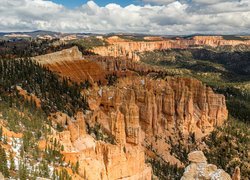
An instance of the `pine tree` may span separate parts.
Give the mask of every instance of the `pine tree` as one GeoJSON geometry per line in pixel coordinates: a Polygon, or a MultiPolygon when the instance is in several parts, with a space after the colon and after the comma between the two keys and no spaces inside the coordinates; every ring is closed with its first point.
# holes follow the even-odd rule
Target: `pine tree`
{"type": "Polygon", "coordinates": [[[77,167],[75,167],[76,173],[79,173],[79,162],[78,160],[75,166],[77,167]]]}
{"type": "Polygon", "coordinates": [[[13,153],[10,153],[10,170],[14,171],[15,169],[15,164],[14,160],[13,153]]]}
{"type": "Polygon", "coordinates": [[[9,171],[7,165],[7,160],[5,151],[1,146],[0,148],[0,163],[1,161],[0,166],[0,172],[2,172],[2,173],[5,177],[9,177],[9,171]]]}
{"type": "Polygon", "coordinates": [[[0,141],[2,141],[3,129],[1,125],[0,130],[0,141]]]}
{"type": "Polygon", "coordinates": [[[26,166],[24,165],[26,164],[20,161],[19,162],[19,167],[18,171],[19,175],[18,173],[19,177],[19,179],[22,180],[27,180],[28,178],[28,171],[26,166]]]}

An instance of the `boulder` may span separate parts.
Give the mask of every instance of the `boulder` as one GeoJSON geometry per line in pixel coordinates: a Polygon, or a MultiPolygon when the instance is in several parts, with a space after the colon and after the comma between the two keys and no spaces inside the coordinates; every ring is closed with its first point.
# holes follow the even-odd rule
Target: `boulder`
{"type": "Polygon", "coordinates": [[[188,160],[195,163],[203,163],[207,161],[207,160],[205,156],[202,151],[195,151],[188,154],[188,160]]]}
{"type": "Polygon", "coordinates": [[[192,163],[184,169],[186,170],[185,171],[181,179],[182,180],[194,180],[192,179],[199,180],[231,180],[231,179],[230,175],[223,170],[221,169],[217,169],[217,166],[212,164],[207,164],[207,160],[202,151],[195,151],[188,154],[188,160],[192,163]]]}

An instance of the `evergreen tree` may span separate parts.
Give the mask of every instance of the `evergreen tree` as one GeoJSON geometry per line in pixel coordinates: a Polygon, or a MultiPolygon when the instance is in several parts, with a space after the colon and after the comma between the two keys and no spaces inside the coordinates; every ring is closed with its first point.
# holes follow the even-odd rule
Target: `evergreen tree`
{"type": "Polygon", "coordinates": [[[9,177],[9,170],[7,166],[7,160],[5,151],[0,145],[0,163],[1,161],[0,166],[0,172],[2,172],[2,173],[5,177],[9,177]]]}
{"type": "Polygon", "coordinates": [[[15,164],[14,160],[13,153],[10,153],[10,170],[14,171],[15,169],[15,164]]]}
{"type": "Polygon", "coordinates": [[[1,125],[0,130],[0,141],[2,141],[3,129],[1,125]]]}

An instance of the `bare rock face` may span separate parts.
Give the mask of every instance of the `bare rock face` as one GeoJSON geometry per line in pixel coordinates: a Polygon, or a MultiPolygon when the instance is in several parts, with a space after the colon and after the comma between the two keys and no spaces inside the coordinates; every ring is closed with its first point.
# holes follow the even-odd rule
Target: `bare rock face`
{"type": "Polygon", "coordinates": [[[125,125],[124,116],[118,109],[116,112],[112,112],[111,115],[112,129],[112,133],[115,138],[116,142],[119,144],[124,145],[126,142],[125,125]]]}
{"type": "Polygon", "coordinates": [[[238,167],[236,167],[234,173],[232,177],[232,180],[240,180],[241,178],[240,172],[240,168],[238,167]]]}
{"type": "Polygon", "coordinates": [[[2,173],[0,171],[0,180],[4,180],[5,179],[2,173]]]}
{"type": "Polygon", "coordinates": [[[186,167],[183,177],[182,176],[181,180],[190,180],[194,179],[201,180],[205,179],[208,180],[231,180],[231,179],[230,175],[223,170],[221,169],[217,169],[217,167],[216,166],[211,164],[207,164],[206,158],[203,153],[202,151],[193,151],[195,152],[191,152],[188,156],[188,158],[191,163],[188,167],[186,167]]]}
{"type": "Polygon", "coordinates": [[[71,135],[71,141],[74,142],[78,139],[85,136],[86,134],[86,127],[84,117],[82,112],[78,112],[76,115],[75,121],[73,123],[71,119],[68,119],[67,123],[68,125],[68,129],[71,135]]]}
{"type": "Polygon", "coordinates": [[[194,133],[195,139],[199,139],[209,134],[216,126],[220,126],[227,120],[228,112],[226,106],[224,95],[215,94],[211,88],[207,87],[198,80],[187,78],[177,78],[169,77],[164,80],[154,80],[149,78],[135,77],[127,77],[119,80],[115,87],[103,87],[91,91],[86,94],[91,103],[96,102],[95,107],[90,114],[86,117],[86,121],[90,124],[100,123],[107,133],[108,132],[114,135],[117,142],[124,146],[127,144],[135,146],[141,145],[150,146],[165,160],[173,163],[181,165],[179,161],[172,158],[170,154],[170,144],[166,143],[165,139],[172,137],[176,134],[181,134],[187,138],[194,133]]]}
{"type": "Polygon", "coordinates": [[[50,64],[59,63],[64,61],[68,61],[81,60],[82,58],[82,54],[76,46],[69,49],[67,49],[53,53],[48,54],[34,57],[33,59],[39,63],[42,64],[50,64]]]}
{"type": "Polygon", "coordinates": [[[154,41],[136,41],[126,40],[119,38],[110,38],[106,39],[109,43],[110,45],[105,47],[103,46],[94,48],[93,51],[95,53],[103,56],[124,57],[137,61],[141,60],[137,53],[140,52],[159,50],[168,49],[182,49],[187,48],[191,46],[213,46],[211,47],[223,46],[227,45],[230,46],[234,46],[242,44],[246,45],[250,45],[250,40],[243,41],[237,40],[226,40],[221,36],[196,36],[190,39],[179,39],[173,40],[169,39],[154,41]]]}
{"type": "Polygon", "coordinates": [[[69,143],[64,139],[73,139],[67,135],[71,134],[66,131],[60,134],[66,134],[63,136],[63,140],[60,141],[64,147],[67,147],[63,154],[65,158],[66,162],[76,163],[78,161],[80,166],[79,167],[79,174],[82,179],[97,180],[114,180],[118,179],[137,180],[150,180],[152,175],[151,167],[145,164],[144,149],[140,146],[122,145],[120,144],[114,145],[101,141],[97,141],[91,136],[87,135],[81,138],[79,138],[71,144],[71,148],[68,147],[69,143]]]}
{"type": "Polygon", "coordinates": [[[192,162],[199,163],[203,163],[207,161],[207,160],[202,151],[195,151],[188,154],[188,160],[192,162]]]}
{"type": "Polygon", "coordinates": [[[78,47],[74,47],[67,49],[53,53],[48,54],[34,57],[32,59],[44,66],[49,68],[50,70],[59,74],[60,76],[69,78],[74,81],[79,83],[88,80],[91,82],[93,81],[97,82],[99,81],[104,83],[106,82],[105,77],[106,73],[102,67],[98,64],[96,62],[88,61],[89,60],[83,58],[82,54],[79,50],[78,47]]]}
{"type": "MultiPolygon", "coordinates": [[[[57,113],[57,117],[55,114],[51,115],[51,120],[60,123],[66,127],[66,130],[62,132],[53,131],[53,132],[50,138],[57,139],[64,148],[62,154],[64,155],[66,162],[74,163],[79,162],[79,174],[81,179],[98,180],[114,180],[118,179],[137,180],[150,180],[152,175],[152,170],[150,166],[145,163],[144,150],[140,144],[138,139],[131,135],[131,144],[127,143],[125,119],[124,115],[118,108],[109,114],[108,112],[110,132],[115,138],[116,144],[112,144],[102,141],[98,141],[86,133],[85,117],[81,111],[77,113],[74,118],[71,118],[62,113],[57,113]]],[[[132,112],[127,121],[137,119],[133,114],[133,107],[127,108],[132,112]]],[[[106,117],[101,112],[99,117],[106,117]]],[[[44,146],[46,148],[46,142],[44,146]]]]}
{"type": "MultiPolygon", "coordinates": [[[[120,81],[116,87],[110,87],[107,89],[101,89],[102,93],[99,98],[101,99],[99,106],[105,108],[104,114],[109,115],[105,112],[113,109],[111,108],[119,109],[123,113],[126,126],[126,130],[127,142],[131,143],[138,144],[139,135],[140,128],[148,134],[152,135],[167,131],[175,131],[180,130],[185,136],[195,132],[196,138],[200,138],[209,133],[213,130],[215,126],[220,126],[227,118],[228,113],[225,102],[225,98],[223,95],[215,94],[211,88],[207,87],[197,80],[186,78],[172,78],[170,77],[165,80],[153,80],[146,78],[135,77],[133,78],[126,78],[120,81]],[[137,140],[133,139],[137,136],[137,140]]],[[[97,111],[102,111],[102,109],[97,109],[97,111]]],[[[96,117],[97,121],[100,117],[96,117]]],[[[107,127],[108,131],[111,128],[107,127]]],[[[103,124],[110,124],[107,122],[103,124]]]]}

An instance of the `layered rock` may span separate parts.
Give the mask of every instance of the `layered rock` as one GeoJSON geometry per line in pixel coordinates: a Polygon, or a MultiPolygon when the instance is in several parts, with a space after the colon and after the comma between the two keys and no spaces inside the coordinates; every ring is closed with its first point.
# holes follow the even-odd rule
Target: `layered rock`
{"type": "Polygon", "coordinates": [[[69,78],[74,81],[77,82],[85,82],[86,80],[97,82],[101,82],[105,83],[106,82],[105,77],[106,73],[102,67],[98,64],[97,63],[83,58],[82,54],[79,50],[78,47],[73,47],[68,49],[67,49],[53,53],[39,56],[33,57],[33,60],[44,66],[49,68],[52,71],[57,73],[63,77],[69,78]]]}
{"type": "Polygon", "coordinates": [[[91,56],[84,56],[85,59],[88,59],[95,62],[101,66],[108,74],[115,74],[119,77],[125,77],[129,76],[138,75],[137,73],[139,73],[145,75],[146,75],[151,72],[155,72],[159,73],[160,72],[164,72],[164,69],[158,66],[153,66],[146,64],[138,62],[133,61],[132,59],[128,59],[120,57],[102,56],[94,55],[91,56]]]}
{"type": "Polygon", "coordinates": [[[195,152],[191,152],[188,156],[188,160],[192,163],[187,167],[186,166],[185,171],[183,177],[182,176],[181,180],[189,180],[193,179],[202,180],[204,179],[209,180],[231,180],[231,179],[230,175],[223,170],[221,169],[217,169],[216,165],[210,164],[207,163],[207,160],[202,151],[193,151],[195,152]]]}
{"type": "Polygon", "coordinates": [[[107,41],[108,41],[110,45],[108,46],[95,47],[93,50],[94,53],[104,56],[122,57],[126,57],[133,60],[138,61],[140,60],[138,53],[149,51],[169,49],[182,49],[194,46],[210,46],[214,47],[221,46],[234,46],[242,44],[249,46],[250,44],[250,40],[240,41],[242,40],[226,40],[221,36],[195,36],[195,37],[188,39],[168,39],[156,41],[136,41],[126,40],[119,38],[108,38],[107,41]]]}
{"type": "Polygon", "coordinates": [[[39,56],[34,57],[32,58],[40,64],[52,64],[59,63],[65,61],[69,61],[80,60],[84,59],[82,58],[82,54],[79,50],[78,47],[74,46],[74,47],[60,51],[52,53],[39,56]]]}

